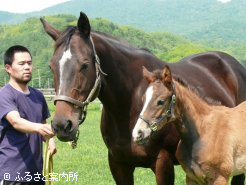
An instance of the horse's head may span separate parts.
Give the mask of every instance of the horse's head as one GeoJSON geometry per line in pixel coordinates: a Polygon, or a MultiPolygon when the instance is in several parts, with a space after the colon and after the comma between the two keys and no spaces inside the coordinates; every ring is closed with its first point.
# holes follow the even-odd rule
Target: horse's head
{"type": "Polygon", "coordinates": [[[85,118],[86,112],[86,108],[89,102],[95,99],[100,89],[100,77],[99,73],[100,69],[99,62],[90,33],[90,24],[86,15],[81,12],[78,20],[77,27],[68,27],[65,31],[61,32],[54,28],[42,18],[41,19],[44,29],[48,35],[50,35],[55,42],[55,47],[53,56],[50,61],[50,67],[53,73],[56,95],[54,99],[56,107],[55,115],[52,121],[52,127],[60,140],[65,141],[71,141],[77,138],[79,124],[82,123],[85,118]]]}
{"type": "Polygon", "coordinates": [[[134,128],[132,133],[133,139],[136,143],[142,144],[146,143],[147,139],[150,137],[151,133],[159,130],[167,123],[171,121],[174,116],[175,96],[175,89],[172,81],[172,77],[171,72],[168,66],[166,66],[162,71],[158,70],[153,72],[149,72],[146,68],[143,67],[143,75],[149,84],[149,85],[143,97],[144,105],[136,124],[134,128]]]}

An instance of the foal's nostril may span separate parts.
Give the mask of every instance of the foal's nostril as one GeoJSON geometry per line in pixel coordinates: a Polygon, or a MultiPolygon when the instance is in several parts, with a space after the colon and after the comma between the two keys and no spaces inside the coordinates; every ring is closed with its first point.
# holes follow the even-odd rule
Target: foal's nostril
{"type": "Polygon", "coordinates": [[[143,131],[139,130],[138,133],[138,137],[137,138],[138,140],[143,138],[144,134],[143,131]]]}

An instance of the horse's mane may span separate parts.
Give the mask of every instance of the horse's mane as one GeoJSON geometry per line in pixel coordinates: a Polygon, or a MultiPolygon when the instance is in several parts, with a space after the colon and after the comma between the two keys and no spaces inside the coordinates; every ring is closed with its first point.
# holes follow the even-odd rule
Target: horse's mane
{"type": "MultiPolygon", "coordinates": [[[[174,74],[172,74],[173,79],[177,82],[184,87],[188,89],[192,92],[194,93],[199,97],[209,104],[212,105],[221,105],[221,102],[215,100],[211,98],[206,96],[204,97],[202,97],[202,96],[198,89],[194,87],[189,85],[189,83],[178,75],[174,74]]],[[[158,69],[156,70],[153,71],[153,72],[156,78],[156,80],[162,80],[162,70],[158,69]]]]}
{"type": "Polygon", "coordinates": [[[59,46],[65,42],[66,42],[66,44],[67,46],[69,42],[71,37],[75,32],[77,30],[78,30],[76,26],[69,26],[62,32],[61,37],[58,38],[55,44],[55,49],[59,47],[59,46]]]}
{"type": "Polygon", "coordinates": [[[104,37],[105,38],[109,39],[113,41],[116,41],[125,45],[127,45],[127,46],[132,48],[133,46],[136,50],[137,49],[148,52],[149,53],[153,55],[153,53],[147,48],[142,48],[141,46],[141,48],[134,46],[130,44],[129,43],[127,40],[121,39],[117,37],[115,37],[106,33],[98,31],[92,31],[95,33],[99,35],[104,37]]]}
{"type": "MultiPolygon", "coordinates": [[[[78,29],[77,26],[68,26],[61,34],[61,35],[57,40],[55,43],[55,49],[56,49],[60,46],[65,42],[66,42],[66,47],[67,47],[72,36],[78,29]]],[[[93,33],[95,33],[108,39],[109,40],[117,42],[127,46],[131,48],[133,47],[140,50],[145,51],[153,55],[151,51],[149,49],[145,48],[138,48],[131,45],[130,45],[128,41],[121,39],[118,38],[108,34],[98,31],[93,31],[93,33]]]]}
{"type": "Polygon", "coordinates": [[[138,48],[141,50],[146,51],[151,54],[153,55],[153,53],[147,48],[138,48]]]}
{"type": "Polygon", "coordinates": [[[121,42],[128,43],[128,42],[124,40],[113,36],[103,32],[93,30],[93,32],[108,38],[121,42]]]}

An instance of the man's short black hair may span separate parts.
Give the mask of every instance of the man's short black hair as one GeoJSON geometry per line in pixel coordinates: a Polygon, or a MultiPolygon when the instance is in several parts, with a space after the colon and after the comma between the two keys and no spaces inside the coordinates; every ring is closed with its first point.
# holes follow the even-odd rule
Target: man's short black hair
{"type": "Polygon", "coordinates": [[[14,54],[18,52],[28,52],[32,58],[30,51],[25,47],[21,45],[13,45],[15,46],[10,46],[12,47],[8,48],[4,55],[4,64],[5,66],[7,64],[12,65],[13,60],[14,58],[14,54]]]}

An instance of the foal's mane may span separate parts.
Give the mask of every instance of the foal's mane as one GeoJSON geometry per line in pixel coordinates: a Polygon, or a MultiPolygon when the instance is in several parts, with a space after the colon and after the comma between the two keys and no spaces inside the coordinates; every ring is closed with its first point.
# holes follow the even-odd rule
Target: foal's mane
{"type": "MultiPolygon", "coordinates": [[[[202,97],[200,92],[196,88],[189,85],[189,83],[178,75],[174,74],[172,74],[172,78],[177,82],[184,87],[188,89],[192,92],[196,94],[198,97],[202,98],[206,102],[211,105],[221,105],[221,102],[219,102],[211,98],[206,96],[207,97],[202,97]]],[[[162,78],[162,70],[156,69],[158,70],[154,70],[153,72],[156,78],[156,80],[160,80],[161,82],[162,78]]]]}

